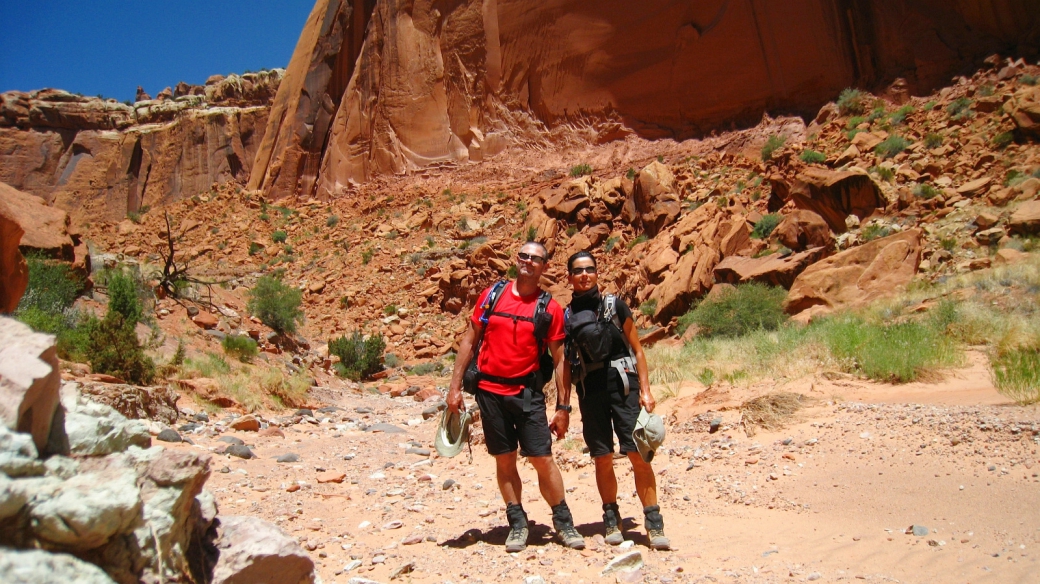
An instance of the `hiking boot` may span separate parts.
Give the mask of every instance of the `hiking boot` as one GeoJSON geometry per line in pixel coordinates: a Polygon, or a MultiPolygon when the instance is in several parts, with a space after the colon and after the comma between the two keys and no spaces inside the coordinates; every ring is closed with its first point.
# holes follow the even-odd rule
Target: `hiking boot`
{"type": "Polygon", "coordinates": [[[621,519],[617,503],[603,504],[603,520],[605,528],[605,542],[610,545],[619,545],[624,542],[624,537],[620,527],[621,523],[621,519]]]}
{"type": "Polygon", "coordinates": [[[670,540],[665,536],[664,531],[663,519],[658,505],[644,507],[644,514],[645,520],[644,525],[647,530],[648,537],[650,541],[650,548],[656,550],[666,550],[670,549],[670,540]]]}
{"type": "Polygon", "coordinates": [[[520,505],[516,504],[508,504],[506,511],[510,526],[510,531],[505,542],[505,548],[508,554],[525,550],[529,534],[529,528],[527,516],[520,505]]]}
{"type": "Polygon", "coordinates": [[[553,525],[562,544],[569,548],[577,550],[585,549],[585,543],[583,538],[574,527],[572,515],[565,501],[561,501],[558,505],[552,507],[553,525]]]}

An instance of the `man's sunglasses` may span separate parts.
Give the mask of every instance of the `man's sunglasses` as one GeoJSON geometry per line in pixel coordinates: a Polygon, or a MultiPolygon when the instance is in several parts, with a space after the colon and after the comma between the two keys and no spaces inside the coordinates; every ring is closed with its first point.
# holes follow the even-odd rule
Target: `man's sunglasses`
{"type": "Polygon", "coordinates": [[[582,275],[580,274],[584,273],[591,274],[596,274],[597,270],[596,266],[587,266],[585,267],[578,267],[570,269],[570,274],[574,276],[582,275]]]}
{"type": "Polygon", "coordinates": [[[541,256],[520,252],[518,254],[518,258],[523,261],[527,261],[535,263],[544,263],[545,258],[541,256]]]}

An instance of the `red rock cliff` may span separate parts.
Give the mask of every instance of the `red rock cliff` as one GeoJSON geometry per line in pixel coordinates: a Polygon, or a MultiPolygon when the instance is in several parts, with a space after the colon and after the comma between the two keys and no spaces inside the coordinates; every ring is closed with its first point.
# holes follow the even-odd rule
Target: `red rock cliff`
{"type": "Polygon", "coordinates": [[[874,87],[904,76],[911,92],[924,92],[995,51],[1035,56],[1040,25],[1035,0],[888,0],[803,0],[784,2],[757,0],[713,0],[705,2],[666,0],[439,0],[317,0],[276,98],[266,137],[257,154],[250,185],[272,195],[332,196],[378,173],[397,172],[440,161],[481,159],[511,145],[550,141],[547,131],[569,125],[595,140],[611,140],[632,131],[646,137],[689,137],[721,127],[758,121],[763,111],[812,113],[848,85],[874,87]]]}

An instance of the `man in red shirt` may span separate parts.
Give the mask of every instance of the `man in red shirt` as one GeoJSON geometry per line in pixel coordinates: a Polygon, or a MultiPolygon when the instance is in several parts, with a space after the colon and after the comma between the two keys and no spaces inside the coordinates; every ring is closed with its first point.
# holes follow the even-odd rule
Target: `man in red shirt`
{"type": "Polygon", "coordinates": [[[545,339],[553,359],[557,391],[557,405],[551,424],[547,424],[544,392],[535,381],[540,359],[538,342],[534,334],[534,323],[528,320],[534,315],[540,294],[539,280],[546,267],[547,253],[544,246],[536,242],[527,242],[520,249],[516,265],[518,277],[499,292],[498,300],[485,325],[480,318],[485,315],[482,306],[492,288],[483,292],[471,318],[468,329],[460,343],[447,399],[448,408],[458,413],[464,410],[462,387],[464,374],[473,356],[475,345],[483,332],[477,363],[480,373],[497,381],[481,378],[475,397],[481,413],[481,420],[489,453],[495,458],[498,484],[505,503],[510,532],[506,542],[507,553],[525,549],[529,531],[527,516],[522,507],[522,483],[517,466],[517,447],[535,468],[541,493],[552,508],[554,526],[563,545],[575,549],[585,549],[584,540],[574,527],[572,516],[566,502],[562,476],[551,454],[552,433],[559,439],[566,434],[569,424],[570,372],[564,357],[563,342],[565,337],[562,307],[554,300],[549,301],[545,312],[553,318],[545,339]],[[500,382],[524,377],[528,378],[519,384],[500,382]]]}

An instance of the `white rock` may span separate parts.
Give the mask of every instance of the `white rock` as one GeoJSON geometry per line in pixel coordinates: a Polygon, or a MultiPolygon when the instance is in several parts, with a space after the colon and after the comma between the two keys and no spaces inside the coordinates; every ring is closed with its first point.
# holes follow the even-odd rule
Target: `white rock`
{"type": "Polygon", "coordinates": [[[5,584],[66,584],[74,582],[78,584],[114,584],[112,579],[100,568],[67,554],[59,554],[36,550],[18,551],[0,547],[0,573],[5,584]]]}
{"type": "Polygon", "coordinates": [[[39,493],[30,504],[30,516],[36,537],[77,550],[89,550],[103,545],[114,535],[128,529],[141,514],[140,494],[136,484],[136,474],[129,469],[115,469],[78,475],[62,483],[48,493],[39,493]]]}
{"type": "Polygon", "coordinates": [[[628,572],[643,568],[644,562],[641,552],[637,551],[633,551],[628,553],[618,556],[611,560],[601,572],[601,576],[605,576],[620,571],[628,572]]]}

